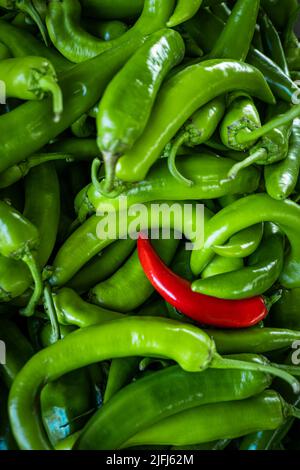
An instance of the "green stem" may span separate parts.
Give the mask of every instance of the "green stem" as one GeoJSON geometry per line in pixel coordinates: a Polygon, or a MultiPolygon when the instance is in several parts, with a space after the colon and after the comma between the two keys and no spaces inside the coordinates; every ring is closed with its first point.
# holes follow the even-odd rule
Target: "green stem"
{"type": "Polygon", "coordinates": [[[243,169],[255,163],[263,158],[267,157],[267,153],[266,149],[262,148],[261,148],[240,162],[237,163],[233,165],[228,174],[228,177],[233,178],[243,169]]]}
{"type": "Polygon", "coordinates": [[[54,120],[56,122],[58,122],[63,111],[63,97],[61,89],[56,81],[54,77],[48,75],[40,78],[39,82],[39,86],[40,90],[46,93],[51,93],[53,98],[53,102],[54,120]]]}
{"type": "Polygon", "coordinates": [[[38,12],[33,5],[31,0],[18,0],[17,2],[17,6],[21,11],[29,16],[37,26],[46,45],[47,47],[48,45],[48,40],[46,28],[38,12]]]}
{"type": "Polygon", "coordinates": [[[26,170],[27,168],[26,174],[32,168],[40,165],[47,162],[52,161],[65,161],[70,163],[75,161],[76,157],[75,155],[60,153],[42,153],[40,154],[35,154],[28,158],[28,160],[23,164],[26,164],[26,170]]]}
{"type": "Polygon", "coordinates": [[[182,144],[189,140],[189,136],[188,132],[182,132],[174,141],[171,148],[170,152],[168,156],[168,166],[169,170],[173,177],[181,183],[182,183],[188,186],[192,186],[194,182],[184,177],[179,171],[176,166],[176,158],[178,150],[182,144]]]}
{"type": "Polygon", "coordinates": [[[94,158],[91,168],[91,178],[93,186],[95,187],[97,191],[101,193],[102,191],[102,187],[100,182],[98,178],[99,171],[101,167],[102,164],[99,158],[94,158]]]}
{"type": "Polygon", "coordinates": [[[250,142],[254,142],[269,132],[274,129],[282,126],[291,122],[300,115],[300,104],[295,105],[289,110],[286,113],[279,115],[265,124],[261,127],[255,130],[250,133],[243,131],[239,132],[236,136],[236,140],[238,144],[242,144],[250,142]]]}
{"type": "Polygon", "coordinates": [[[273,375],[280,378],[290,384],[294,392],[294,393],[298,394],[300,391],[300,385],[297,379],[287,372],[281,369],[268,364],[263,364],[247,362],[243,361],[224,358],[218,355],[216,355],[213,359],[210,365],[211,368],[222,369],[236,369],[254,371],[258,371],[273,375]]]}
{"type": "Polygon", "coordinates": [[[50,285],[47,282],[44,288],[44,306],[49,318],[51,324],[53,336],[53,337],[57,342],[61,337],[60,331],[60,327],[59,325],[56,311],[52,296],[50,285]]]}
{"type": "Polygon", "coordinates": [[[28,252],[22,259],[27,265],[31,273],[32,277],[34,281],[34,290],[28,304],[25,308],[21,310],[21,313],[26,316],[31,316],[34,314],[35,308],[39,301],[42,295],[43,290],[42,275],[40,269],[36,260],[34,256],[31,252],[28,252]]]}
{"type": "Polygon", "coordinates": [[[300,367],[293,365],[289,365],[281,364],[271,363],[271,365],[281,370],[285,371],[291,375],[298,377],[300,376],[300,367]]]}
{"type": "Polygon", "coordinates": [[[101,188],[101,193],[106,196],[110,197],[111,193],[113,193],[114,186],[115,180],[115,174],[116,164],[119,158],[119,156],[111,153],[109,152],[103,152],[103,156],[105,167],[105,180],[103,180],[101,188]]]}
{"type": "MultiPolygon", "coordinates": [[[[95,158],[92,163],[91,173],[91,177],[92,183],[98,192],[108,198],[112,198],[113,199],[119,196],[123,189],[121,186],[118,188],[113,189],[114,187],[114,170],[113,173],[112,182],[113,183],[109,182],[111,175],[112,174],[108,174],[105,179],[106,180],[99,181],[98,174],[102,163],[99,158],[95,158]]],[[[106,172],[109,172],[108,168],[110,165],[109,163],[106,167],[106,172]]]]}

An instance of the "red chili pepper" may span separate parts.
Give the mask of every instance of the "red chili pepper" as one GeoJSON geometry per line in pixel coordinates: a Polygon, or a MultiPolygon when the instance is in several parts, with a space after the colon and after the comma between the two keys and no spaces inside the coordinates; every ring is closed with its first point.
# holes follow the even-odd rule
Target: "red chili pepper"
{"type": "Polygon", "coordinates": [[[244,328],[253,326],[265,318],[268,312],[263,296],[257,296],[252,298],[240,300],[224,300],[194,292],[191,290],[191,283],[172,272],[163,262],[157,254],[145,234],[140,233],[137,245],[140,262],[147,277],[154,287],[166,301],[182,313],[196,321],[202,324],[223,328],[244,328]]]}

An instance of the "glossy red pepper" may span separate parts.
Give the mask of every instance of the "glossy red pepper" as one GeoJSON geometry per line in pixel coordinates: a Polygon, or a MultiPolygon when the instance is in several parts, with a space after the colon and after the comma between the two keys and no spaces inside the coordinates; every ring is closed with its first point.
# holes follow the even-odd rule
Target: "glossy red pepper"
{"type": "Polygon", "coordinates": [[[223,328],[245,328],[255,325],[266,317],[268,312],[263,296],[258,296],[242,300],[223,300],[197,293],[192,291],[190,282],[173,273],[162,261],[156,253],[146,235],[142,233],[139,236],[137,245],[139,258],[145,273],[149,280],[162,297],[169,303],[185,315],[202,324],[223,328]]]}

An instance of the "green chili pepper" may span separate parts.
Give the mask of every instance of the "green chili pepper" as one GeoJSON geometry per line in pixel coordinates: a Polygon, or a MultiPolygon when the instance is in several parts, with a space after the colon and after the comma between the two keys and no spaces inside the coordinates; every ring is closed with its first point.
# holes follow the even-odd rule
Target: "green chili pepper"
{"type": "Polygon", "coordinates": [[[200,373],[186,373],[177,366],[172,366],[140,379],[124,388],[109,401],[102,409],[97,412],[87,424],[75,445],[76,449],[117,449],[131,437],[140,431],[165,418],[188,409],[194,410],[196,406],[223,401],[240,400],[261,392],[270,385],[270,378],[266,374],[241,371],[217,371],[210,369],[200,373]],[[119,419],[125,410],[127,419],[119,419]],[[145,397],[151,397],[150,401],[145,397]],[[143,413],[139,412],[143,408],[143,413]]]}
{"type": "MultiPolygon", "coordinates": [[[[0,145],[1,157],[0,172],[20,161],[37,151],[65,130],[78,118],[84,113],[91,109],[100,98],[109,81],[140,45],[144,39],[143,35],[133,35],[130,40],[120,46],[112,49],[91,60],[70,69],[59,82],[64,98],[64,109],[59,122],[49,121],[50,104],[48,99],[41,102],[31,102],[20,106],[13,112],[0,116],[0,132],[6,135],[5,144],[0,145]],[[25,121],[27,125],[23,126],[25,121]]],[[[151,13],[159,24],[158,28],[162,26],[169,14],[170,7],[174,0],[151,0],[151,13]]],[[[1,32],[2,24],[0,25],[1,32]]]]}
{"type": "Polygon", "coordinates": [[[11,259],[23,261],[29,268],[35,284],[34,291],[27,306],[23,311],[23,314],[28,316],[32,315],[35,307],[42,293],[42,285],[41,274],[39,270],[36,251],[37,251],[39,247],[40,239],[37,228],[17,211],[2,201],[0,201],[0,218],[1,222],[0,231],[0,253],[1,255],[11,259]]]}
{"type": "Polygon", "coordinates": [[[221,369],[241,369],[274,374],[283,378],[293,385],[294,391],[298,391],[299,383],[284,371],[269,365],[230,359],[221,357],[215,352],[214,343],[208,336],[199,329],[191,325],[181,325],[180,323],[162,318],[144,317],[130,317],[120,320],[107,322],[102,325],[80,330],[70,334],[66,338],[39,352],[27,363],[18,375],[11,388],[9,399],[9,413],[14,435],[21,449],[47,449],[51,448],[50,444],[41,425],[39,414],[32,412],[38,402],[38,393],[42,386],[48,382],[76,369],[110,358],[133,356],[151,356],[168,358],[176,361],[186,372],[195,372],[203,370],[209,367],[221,369]]]}
{"type": "Polygon", "coordinates": [[[300,153],[299,149],[300,143],[300,119],[294,119],[292,127],[292,131],[289,143],[289,147],[287,155],[285,159],[278,163],[265,167],[264,174],[266,189],[269,195],[275,199],[281,200],[289,197],[295,189],[298,180],[300,168],[300,153]]]}
{"type": "Polygon", "coordinates": [[[47,262],[53,250],[55,244],[58,228],[60,212],[60,191],[58,178],[54,166],[50,163],[46,163],[31,170],[25,181],[25,201],[24,216],[33,223],[38,230],[41,242],[38,248],[37,256],[40,266],[44,266],[47,262]]]}
{"type": "Polygon", "coordinates": [[[72,64],[56,51],[45,46],[27,31],[22,30],[2,20],[0,22],[0,40],[7,46],[13,57],[20,57],[35,56],[44,57],[50,61],[55,68],[57,72],[65,70],[71,66],[72,64]]]}
{"type": "Polygon", "coordinates": [[[166,200],[175,199],[179,201],[184,200],[214,199],[229,194],[239,194],[251,192],[257,190],[259,174],[255,168],[249,168],[232,179],[227,176],[233,164],[232,160],[207,153],[187,155],[177,157],[177,166],[180,173],[193,182],[193,186],[183,185],[170,174],[166,159],[159,159],[149,172],[145,180],[123,186],[121,182],[119,195],[113,199],[100,194],[94,186],[90,185],[81,191],[75,200],[75,208],[80,220],[84,220],[89,213],[104,210],[108,207],[119,210],[120,198],[126,197],[127,208],[133,204],[159,200],[166,200]]]}
{"type": "Polygon", "coordinates": [[[25,100],[38,100],[43,99],[46,95],[51,94],[53,101],[53,108],[55,119],[58,119],[63,109],[63,100],[61,90],[57,82],[57,78],[55,70],[50,62],[46,59],[34,56],[8,59],[0,61],[0,78],[5,84],[5,92],[7,97],[13,97],[25,100]]]}
{"type": "Polygon", "coordinates": [[[252,142],[241,145],[236,145],[236,136],[240,131],[250,133],[255,129],[261,127],[260,117],[256,107],[251,97],[239,92],[232,94],[229,98],[229,107],[223,120],[220,126],[220,135],[222,143],[230,149],[242,151],[252,146],[252,142]]]}
{"type": "Polygon", "coordinates": [[[63,288],[53,295],[53,299],[59,323],[62,325],[72,325],[84,328],[89,326],[124,317],[121,313],[105,309],[83,301],[76,292],[68,288],[63,288]]]}
{"type": "MultiPolygon", "coordinates": [[[[139,260],[137,249],[125,263],[125,264],[109,278],[93,287],[89,294],[89,300],[93,303],[109,309],[124,312],[129,312],[134,310],[143,304],[150,296],[154,291],[154,289],[146,276],[139,260]]],[[[179,241],[173,238],[169,240],[153,240],[154,246],[164,262],[168,264],[170,263],[177,249],[179,241]]]]}
{"type": "Polygon", "coordinates": [[[215,245],[213,248],[214,252],[219,255],[225,257],[237,257],[244,258],[249,256],[256,251],[261,242],[264,230],[263,224],[256,224],[239,232],[231,237],[229,241],[223,245],[215,245]]]}
{"type": "Polygon", "coordinates": [[[34,353],[32,346],[13,321],[1,317],[0,322],[1,340],[5,343],[6,351],[6,356],[4,365],[1,362],[0,374],[7,387],[10,388],[18,373],[25,364],[34,353]]]}
{"type": "Polygon", "coordinates": [[[256,327],[238,331],[234,330],[203,330],[213,338],[216,344],[218,351],[223,354],[246,353],[267,353],[278,350],[291,348],[294,342],[300,340],[300,332],[287,329],[273,328],[262,328],[256,327]]]}
{"type": "Polygon", "coordinates": [[[97,284],[107,279],[115,273],[123,264],[132,252],[136,244],[135,240],[129,239],[124,240],[118,240],[101,252],[94,258],[75,275],[67,285],[79,293],[86,292],[97,284]]]}
{"type": "Polygon", "coordinates": [[[88,19],[83,19],[82,23],[87,31],[95,36],[100,38],[106,41],[110,41],[118,38],[124,34],[128,29],[128,25],[125,23],[117,20],[105,21],[94,20],[91,18],[86,18],[88,19]]]}
{"type": "Polygon", "coordinates": [[[99,0],[80,0],[84,14],[89,17],[96,17],[102,19],[115,19],[130,18],[136,16],[141,13],[144,4],[144,0],[132,0],[129,2],[126,0],[114,0],[113,4],[110,0],[101,0],[99,3],[99,0]]]}
{"type": "Polygon", "coordinates": [[[94,119],[90,118],[88,114],[84,114],[72,124],[71,127],[72,134],[76,137],[81,138],[85,138],[89,137],[95,133],[96,128],[95,124],[94,119]]]}
{"type": "Polygon", "coordinates": [[[59,51],[68,59],[72,62],[81,62],[96,56],[114,47],[124,45],[129,41],[135,40],[139,37],[141,41],[146,36],[164,27],[170,15],[174,5],[174,0],[155,0],[154,5],[152,0],[146,0],[143,11],[139,19],[132,28],[119,38],[111,41],[103,41],[96,38],[81,28],[80,22],[81,10],[80,2],[77,0],[61,0],[63,1],[52,0],[49,5],[46,21],[48,32],[52,42],[59,51]],[[71,45],[76,41],[76,49],[71,45]]]}
{"type": "Polygon", "coordinates": [[[178,181],[190,185],[194,183],[181,175],[176,166],[175,160],[180,146],[184,145],[189,147],[193,147],[204,143],[211,138],[217,128],[219,123],[222,118],[225,111],[225,101],[223,97],[218,97],[213,100],[195,112],[185,124],[182,129],[174,139],[174,141],[166,146],[165,154],[168,158],[168,166],[171,173],[178,181]]]}
{"type": "Polygon", "coordinates": [[[263,241],[257,251],[249,258],[248,265],[244,268],[236,270],[230,273],[221,274],[217,274],[207,278],[203,276],[210,265],[206,267],[202,274],[202,279],[194,281],[192,285],[192,290],[208,295],[219,298],[230,299],[239,299],[253,297],[257,295],[264,294],[277,280],[282,270],[284,257],[284,249],[283,238],[276,226],[270,226],[266,225],[263,241]]]}
{"type": "MultiPolygon", "coordinates": [[[[231,278],[231,274],[236,271],[240,271],[243,266],[244,266],[243,259],[235,257],[224,257],[216,255],[210,263],[206,267],[201,274],[202,280],[206,279],[216,278],[216,276],[220,276],[224,274],[230,274],[230,280],[231,278]]],[[[198,281],[194,281],[194,284],[198,286],[198,281]]],[[[207,282],[210,284],[211,281],[207,282]]]]}
{"type": "Polygon", "coordinates": [[[139,370],[140,358],[138,357],[131,357],[127,358],[121,358],[113,359],[110,366],[109,373],[104,395],[103,402],[104,404],[112,398],[117,392],[130,383],[139,370]]]}
{"type": "Polygon", "coordinates": [[[277,429],[285,420],[287,416],[291,416],[300,417],[299,410],[285,402],[279,394],[273,390],[269,390],[250,398],[233,402],[210,404],[197,407],[176,414],[161,421],[138,433],[126,442],[122,447],[129,447],[135,445],[151,444],[174,445],[188,445],[220,439],[228,437],[235,438],[242,436],[250,432],[254,432],[260,430],[277,429]]]}
{"type": "Polygon", "coordinates": [[[300,286],[300,272],[298,248],[299,228],[299,213],[300,209],[298,205],[291,201],[276,201],[265,194],[255,194],[241,199],[223,209],[216,215],[211,218],[207,223],[205,239],[204,245],[201,250],[193,251],[191,257],[191,267],[194,274],[199,274],[212,258],[214,253],[211,246],[221,244],[235,233],[247,227],[255,224],[259,222],[268,221],[278,224],[288,238],[291,246],[290,251],[286,257],[283,270],[280,277],[280,281],[283,286],[292,288],[300,286]]]}
{"type": "Polygon", "coordinates": [[[265,101],[273,101],[272,95],[261,74],[250,66],[242,63],[230,60],[211,60],[190,66],[170,78],[162,87],[159,93],[148,124],[142,136],[128,153],[119,160],[117,166],[117,177],[122,180],[131,182],[142,180],[146,175],[149,169],[162,153],[165,146],[193,113],[198,109],[216,97],[238,88],[265,101]]]}
{"type": "Polygon", "coordinates": [[[233,9],[227,21],[225,26],[213,47],[209,55],[210,58],[236,58],[243,61],[246,59],[254,34],[260,4],[260,0],[237,0],[233,9]],[[240,34],[242,34],[241,40],[237,40],[240,34]]]}
{"type": "Polygon", "coordinates": [[[266,14],[261,14],[259,23],[264,50],[267,55],[280,67],[287,76],[289,76],[289,70],[282,43],[279,35],[271,20],[270,20],[266,14]]]}
{"type": "Polygon", "coordinates": [[[116,162],[120,156],[131,149],[137,140],[142,134],[146,126],[158,92],[163,80],[171,68],[182,60],[184,53],[184,44],[180,35],[175,31],[165,29],[151,35],[142,47],[136,52],[108,86],[100,103],[97,119],[97,143],[104,157],[106,176],[104,190],[109,193],[113,187],[116,162]]]}
{"type": "Polygon", "coordinates": [[[178,0],[175,10],[171,17],[167,23],[167,26],[171,28],[180,24],[188,20],[194,16],[201,6],[202,2],[202,0],[178,0]]]}
{"type": "Polygon", "coordinates": [[[273,305],[271,311],[271,315],[272,325],[279,327],[283,327],[299,330],[300,328],[299,310],[300,302],[300,289],[298,288],[289,290],[283,289],[280,299],[273,305]]]}

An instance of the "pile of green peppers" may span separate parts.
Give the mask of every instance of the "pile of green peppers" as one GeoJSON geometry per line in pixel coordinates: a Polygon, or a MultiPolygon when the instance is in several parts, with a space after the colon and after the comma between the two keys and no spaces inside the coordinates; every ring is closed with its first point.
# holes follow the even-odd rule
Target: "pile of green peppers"
{"type": "Polygon", "coordinates": [[[295,30],[300,5],[295,0],[0,0],[0,450],[98,450],[139,449],[192,450],[299,450],[300,385],[300,275],[300,45],[295,30]],[[136,204],[149,208],[159,202],[167,207],[191,205],[190,219],[181,221],[182,233],[178,238],[178,223],[148,220],[141,229],[169,229],[170,237],[151,240],[160,261],[199,298],[199,317],[191,319],[158,293],[142,265],[136,239],[130,236],[130,223],[136,204]],[[201,305],[201,295],[220,301],[242,302],[259,296],[268,313],[260,323],[246,327],[242,306],[234,328],[223,328],[208,321],[201,305]],[[189,252],[186,247],[199,203],[204,207],[204,238],[200,247],[189,252]],[[120,229],[116,238],[98,237],[97,228],[101,214],[114,211],[118,216],[120,229]],[[119,205],[126,199],[127,207],[122,213],[119,205]]]}

